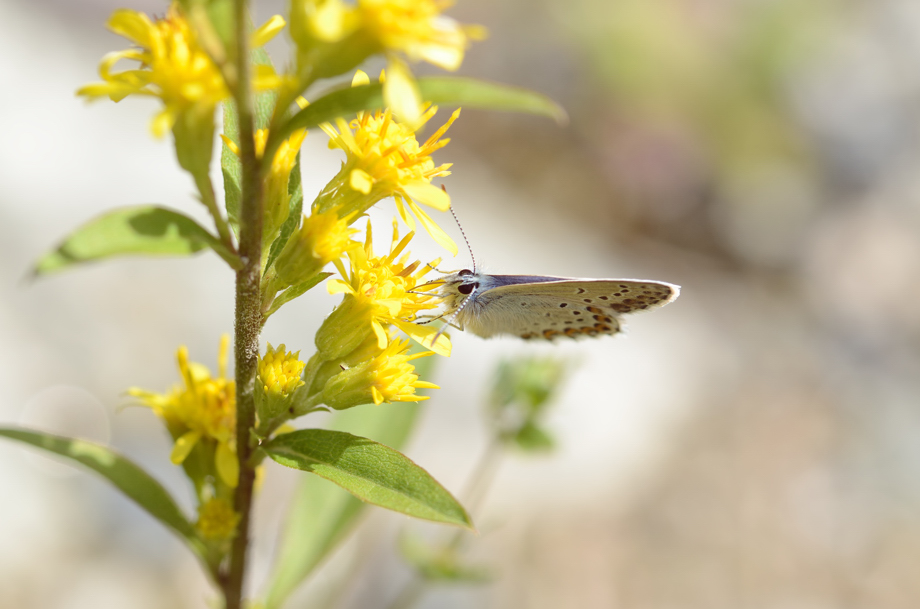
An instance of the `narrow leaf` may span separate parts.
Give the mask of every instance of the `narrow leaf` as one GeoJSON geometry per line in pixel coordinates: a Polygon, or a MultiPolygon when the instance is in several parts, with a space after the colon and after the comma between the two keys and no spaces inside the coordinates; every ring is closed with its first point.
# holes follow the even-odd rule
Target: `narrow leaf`
{"type": "Polygon", "coordinates": [[[306,429],[280,435],[263,447],[271,458],[282,465],[314,473],[341,486],[361,500],[417,518],[452,524],[472,529],[472,522],[460,503],[422,468],[394,449],[368,439],[342,432],[322,429],[306,429]]]}
{"type": "Polygon", "coordinates": [[[23,442],[81,464],[99,473],[142,508],[189,543],[195,551],[200,550],[196,532],[163,486],[133,462],[108,447],[96,443],[13,427],[2,427],[0,431],[0,437],[5,437],[23,442]]]}
{"type": "MultiPolygon", "coordinates": [[[[238,155],[223,141],[221,153],[221,168],[223,179],[225,195],[225,205],[230,225],[238,235],[240,205],[241,199],[242,165],[238,155]]],[[[238,115],[235,104],[232,100],[228,100],[223,103],[223,136],[234,143],[239,148],[239,128],[238,115]]]]}
{"type": "Polygon", "coordinates": [[[290,196],[288,217],[282,225],[279,235],[271,245],[266,268],[270,268],[280,254],[290,237],[299,226],[303,212],[303,196],[301,174],[301,154],[298,150],[295,162],[289,177],[288,190],[290,196]]]}
{"type": "Polygon", "coordinates": [[[150,205],[118,209],[93,219],[68,236],[60,246],[40,259],[34,269],[34,275],[42,275],[67,268],[72,265],[122,255],[190,255],[209,247],[213,249],[228,262],[237,260],[215,237],[189,217],[178,212],[157,206],[150,205]]]}
{"type": "Polygon", "coordinates": [[[323,272],[311,279],[295,286],[290,287],[279,294],[274,300],[270,308],[265,314],[265,319],[273,314],[284,304],[302,295],[333,274],[329,272],[323,272]]]}
{"type": "MultiPolygon", "coordinates": [[[[221,154],[221,169],[223,178],[225,195],[225,206],[231,227],[238,234],[242,176],[242,166],[238,155],[223,142],[221,154]]],[[[254,116],[256,129],[265,129],[269,126],[278,96],[274,91],[265,91],[255,95],[254,116]]],[[[239,120],[235,102],[227,99],[223,104],[223,136],[239,147],[239,120]]],[[[273,65],[265,49],[260,47],[252,51],[253,62],[259,65],[273,65]]]]}
{"type": "MultiPolygon", "coordinates": [[[[266,609],[277,609],[291,593],[339,544],[356,526],[359,516],[367,505],[342,489],[316,476],[304,476],[289,508],[289,514],[280,538],[280,550],[266,598],[266,609]]],[[[335,429],[374,439],[395,449],[401,449],[406,443],[422,408],[418,402],[390,404],[387,408],[363,407],[337,412],[330,426],[335,429]]],[[[429,378],[436,360],[430,357],[416,360],[416,370],[422,378],[429,378]]]]}
{"type": "MultiPolygon", "coordinates": [[[[566,122],[566,114],[560,106],[545,96],[525,89],[468,78],[452,77],[423,77],[416,81],[423,100],[437,104],[521,112],[549,117],[561,123],[566,122]]],[[[385,108],[382,85],[375,83],[367,85],[335,90],[319,98],[293,116],[277,134],[272,134],[271,139],[276,145],[298,128],[312,128],[322,123],[331,121],[338,117],[350,117],[358,112],[385,108]]]]}

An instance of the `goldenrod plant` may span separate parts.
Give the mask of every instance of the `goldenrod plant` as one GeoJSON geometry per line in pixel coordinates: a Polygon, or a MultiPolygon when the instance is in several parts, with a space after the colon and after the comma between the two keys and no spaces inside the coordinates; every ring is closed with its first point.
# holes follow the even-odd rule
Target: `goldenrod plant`
{"type": "Polygon", "coordinates": [[[439,226],[451,198],[434,181],[449,175],[450,164],[431,157],[450,141],[443,136],[460,115],[458,108],[444,119],[438,105],[495,108],[561,118],[560,108],[538,93],[456,76],[414,77],[411,66],[422,61],[452,72],[460,67],[468,45],[485,35],[482,27],[459,24],[442,13],[449,3],[437,0],[290,0],[287,14],[254,26],[247,0],[177,0],[152,17],[126,8],[113,12],[107,28],[129,40],[130,48],[107,54],[99,63],[99,79],[76,92],[86,100],[126,101],[130,96],[156,97],[162,104],[149,125],[154,138],[171,136],[179,166],[190,175],[214,226],[204,226],[179,210],[157,205],[116,208],[78,228],[35,265],[34,274],[42,277],[90,262],[123,255],[180,256],[213,251],[235,272],[235,327],[220,343],[216,370],[196,362],[184,346],[177,349],[178,383],[166,391],[130,388],[127,395],[153,411],[174,441],[170,459],[191,482],[197,513],[187,515],[159,482],[111,447],[22,428],[0,427],[0,435],[58,455],[96,471],[184,541],[200,561],[224,607],[278,607],[346,533],[363,501],[430,521],[473,529],[468,512],[445,488],[398,450],[413,422],[415,409],[387,413],[388,403],[428,400],[423,362],[450,354],[450,339],[435,326],[415,323],[417,317],[439,306],[426,276],[438,261],[418,261],[410,252],[418,224],[452,256],[457,247],[439,226]],[[304,509],[301,496],[294,498],[292,528],[313,518],[312,538],[282,549],[265,591],[244,591],[252,505],[261,473],[272,461],[333,481],[354,497],[336,508],[304,509]],[[325,282],[328,291],[343,297],[316,333],[314,346],[260,348],[260,331],[278,309],[325,282]],[[308,205],[302,191],[300,146],[309,137],[329,137],[330,154],[344,154],[341,169],[308,205]],[[348,409],[371,438],[332,429],[299,427],[311,412],[348,409]],[[366,212],[374,205],[391,206],[395,202],[391,242],[382,248],[374,242],[366,212]],[[284,30],[292,38],[295,56],[273,64],[262,46],[284,30]],[[384,57],[387,68],[374,81],[358,67],[375,55],[384,57]],[[224,201],[219,201],[210,167],[219,145],[224,201]],[[436,124],[432,135],[420,139],[418,130],[436,124]]]}

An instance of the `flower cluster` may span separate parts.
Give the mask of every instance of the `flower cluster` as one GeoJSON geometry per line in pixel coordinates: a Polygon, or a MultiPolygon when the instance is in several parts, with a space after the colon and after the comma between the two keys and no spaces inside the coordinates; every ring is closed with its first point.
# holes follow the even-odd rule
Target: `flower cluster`
{"type": "MultiPolygon", "coordinates": [[[[103,82],[87,85],[78,90],[78,95],[93,99],[106,96],[117,102],[130,95],[152,96],[160,98],[164,106],[150,124],[154,136],[161,137],[183,117],[190,116],[210,120],[218,103],[229,97],[229,90],[221,71],[200,43],[199,38],[178,4],[171,4],[164,18],[153,21],[145,14],[127,9],[115,10],[108,22],[109,29],[133,42],[137,47],[107,54],[100,63],[99,72],[103,82]],[[136,61],[141,65],[136,69],[113,72],[114,65],[123,59],[136,61]]],[[[275,16],[253,33],[253,46],[261,46],[277,34],[286,24],[280,16],[275,16]]],[[[281,81],[270,66],[258,66],[254,85],[258,91],[279,87],[281,81]]]]}
{"type": "Polygon", "coordinates": [[[235,444],[236,422],[236,392],[235,381],[227,377],[227,365],[229,337],[224,335],[221,340],[218,358],[218,375],[212,376],[208,368],[198,363],[189,361],[186,346],[180,347],[177,354],[178,366],[182,382],[163,395],[137,388],[128,389],[128,394],[138,399],[162,419],[174,442],[171,458],[173,463],[184,466],[187,473],[194,483],[202,502],[211,496],[226,497],[237,484],[239,473],[235,444]]]}

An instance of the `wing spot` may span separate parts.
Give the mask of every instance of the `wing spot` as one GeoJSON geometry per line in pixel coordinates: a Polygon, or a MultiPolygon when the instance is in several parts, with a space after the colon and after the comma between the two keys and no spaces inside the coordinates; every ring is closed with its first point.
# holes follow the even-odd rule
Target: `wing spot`
{"type": "Polygon", "coordinates": [[[602,314],[603,310],[597,307],[592,306],[587,308],[588,311],[593,314],[602,314]]]}
{"type": "Polygon", "coordinates": [[[593,300],[591,299],[585,298],[584,301],[585,303],[589,303],[589,304],[593,302],[593,300]]]}
{"type": "Polygon", "coordinates": [[[607,296],[599,296],[600,300],[606,300],[604,301],[608,300],[608,297],[607,296]]]}
{"type": "Polygon", "coordinates": [[[555,335],[560,334],[560,331],[549,329],[543,331],[543,337],[548,340],[552,339],[555,335]]]}
{"type": "Polygon", "coordinates": [[[570,320],[564,322],[565,325],[571,325],[573,322],[570,320]]]}
{"type": "Polygon", "coordinates": [[[575,321],[580,322],[584,322],[584,318],[579,318],[575,321]]]}
{"type": "Polygon", "coordinates": [[[562,302],[564,303],[560,303],[559,306],[560,308],[564,308],[568,306],[568,303],[562,302]]]}
{"type": "Polygon", "coordinates": [[[580,315],[583,313],[580,311],[574,310],[572,311],[573,315],[578,316],[576,315],[580,315]]]}
{"type": "Polygon", "coordinates": [[[582,288],[577,288],[577,294],[581,294],[585,293],[586,290],[582,288]]]}

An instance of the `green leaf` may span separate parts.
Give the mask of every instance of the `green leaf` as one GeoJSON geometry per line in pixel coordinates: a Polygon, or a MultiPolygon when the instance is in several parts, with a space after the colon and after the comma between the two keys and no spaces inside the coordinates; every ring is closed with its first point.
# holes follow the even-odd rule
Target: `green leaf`
{"type": "Polygon", "coordinates": [[[305,293],[333,274],[330,272],[324,272],[317,275],[311,279],[295,286],[288,288],[279,294],[274,300],[270,308],[265,314],[265,318],[269,317],[277,311],[281,306],[305,293]]]}
{"type": "MultiPolygon", "coordinates": [[[[255,96],[254,113],[255,125],[256,129],[265,129],[269,128],[272,117],[278,97],[277,93],[273,91],[264,91],[259,93],[255,96]]],[[[255,64],[273,66],[273,64],[266,50],[262,46],[252,50],[252,59],[255,64]]]]}
{"type": "MultiPolygon", "coordinates": [[[[223,178],[225,195],[225,206],[231,227],[238,234],[242,176],[242,166],[239,157],[223,142],[221,154],[221,169],[223,178]]],[[[256,129],[265,129],[269,127],[278,97],[276,92],[266,91],[255,95],[254,116],[256,129]]],[[[223,136],[239,147],[239,121],[237,109],[233,100],[223,101],[223,136]]],[[[262,47],[252,50],[253,63],[263,65],[272,65],[271,59],[262,47]]]]}
{"type": "Polygon", "coordinates": [[[419,89],[423,100],[439,105],[448,105],[524,113],[547,117],[561,124],[567,122],[567,116],[563,108],[546,96],[526,89],[497,83],[493,83],[470,78],[440,76],[418,78],[419,89]]]}
{"type": "MultiPolygon", "coordinates": [[[[560,106],[545,96],[525,89],[468,78],[452,77],[424,77],[417,80],[422,99],[437,104],[520,112],[550,117],[561,123],[566,120],[566,114],[560,106]]],[[[294,131],[301,128],[312,128],[340,117],[350,117],[358,112],[385,108],[382,86],[379,82],[368,85],[338,89],[319,98],[293,116],[277,134],[272,134],[269,148],[273,149],[294,131]]]]}
{"type": "Polygon", "coordinates": [[[472,522],[464,509],[451,494],[423,469],[398,451],[368,439],[343,432],[321,429],[304,429],[278,436],[262,447],[271,458],[282,465],[314,473],[335,483],[364,501],[417,518],[456,525],[472,529],[472,522]]]}
{"type": "Polygon", "coordinates": [[[79,463],[95,471],[107,479],[133,501],[191,545],[194,551],[201,552],[201,544],[194,529],[163,486],[133,462],[106,446],[83,440],[68,438],[21,428],[1,427],[0,436],[20,441],[79,463]]]}
{"type": "MultiPolygon", "coordinates": [[[[230,225],[238,235],[241,195],[242,171],[242,164],[237,154],[232,151],[225,141],[223,143],[221,153],[221,168],[223,179],[225,195],[225,205],[230,225]]],[[[223,136],[239,146],[239,128],[238,115],[233,100],[228,100],[223,103],[223,136]]]]}
{"type": "Polygon", "coordinates": [[[301,154],[299,150],[289,177],[288,190],[290,196],[288,217],[282,225],[278,236],[272,244],[265,269],[270,268],[280,254],[290,237],[299,226],[303,210],[303,196],[301,176],[301,154]]]}
{"type": "Polygon", "coordinates": [[[60,246],[40,259],[33,270],[36,276],[64,269],[72,265],[122,255],[190,255],[209,247],[234,265],[237,261],[236,257],[225,249],[219,240],[189,217],[178,212],[157,206],[150,205],[118,209],[107,213],[92,220],[68,236],[60,246]]]}
{"type": "MultiPolygon", "coordinates": [[[[289,508],[289,514],[280,538],[280,550],[266,596],[266,609],[277,609],[284,601],[339,544],[356,526],[359,516],[367,505],[342,489],[316,476],[304,476],[289,508]]],[[[407,441],[421,408],[418,402],[389,404],[386,408],[366,407],[337,412],[330,426],[335,429],[374,439],[395,449],[401,449],[407,441]]],[[[416,371],[424,379],[430,375],[436,360],[430,357],[416,360],[416,371]]]]}

